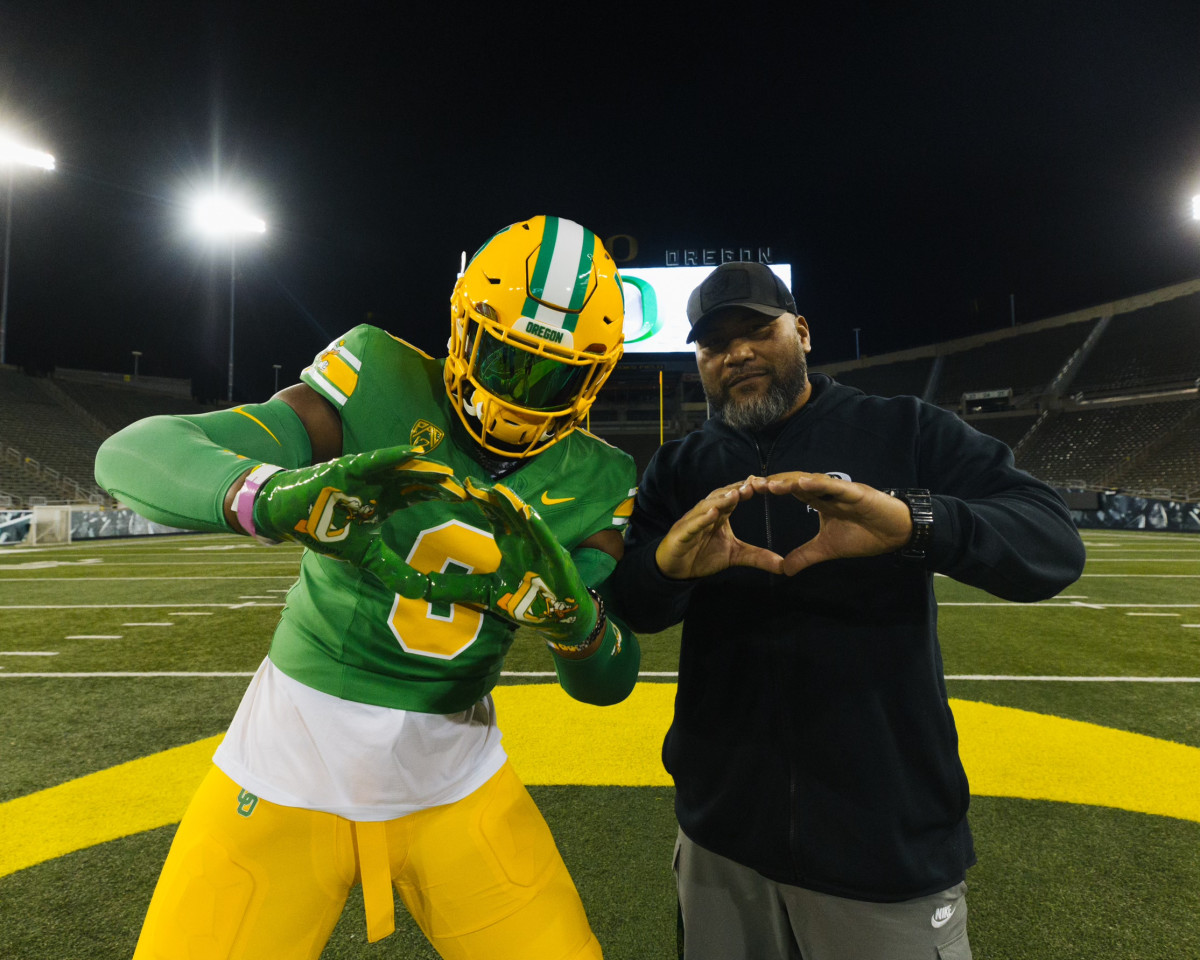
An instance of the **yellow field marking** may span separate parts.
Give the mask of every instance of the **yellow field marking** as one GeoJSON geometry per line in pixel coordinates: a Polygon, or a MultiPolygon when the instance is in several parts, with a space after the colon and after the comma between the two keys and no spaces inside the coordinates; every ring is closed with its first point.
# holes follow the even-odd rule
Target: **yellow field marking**
{"type": "Polygon", "coordinates": [[[960,752],[974,795],[1028,798],[1107,807],[1200,822],[1200,748],[1094,724],[978,702],[951,700],[960,739],[960,752]]]}
{"type": "MultiPolygon", "coordinates": [[[[1109,807],[1200,822],[1200,748],[1092,724],[979,702],[952,700],[963,761],[975,795],[1025,798],[1109,807]]],[[[624,703],[603,709],[573,701],[555,685],[542,684],[498,687],[494,692],[507,751],[527,784],[670,786],[658,754],[672,712],[675,684],[642,683],[624,703]]],[[[0,804],[0,876],[107,841],[178,822],[207,769],[219,736],[142,758],[0,804]]]]}
{"type": "Polygon", "coordinates": [[[0,804],[0,876],[89,846],[179,821],[208,767],[214,750],[221,739],[220,735],[113,767],[0,804]]]}

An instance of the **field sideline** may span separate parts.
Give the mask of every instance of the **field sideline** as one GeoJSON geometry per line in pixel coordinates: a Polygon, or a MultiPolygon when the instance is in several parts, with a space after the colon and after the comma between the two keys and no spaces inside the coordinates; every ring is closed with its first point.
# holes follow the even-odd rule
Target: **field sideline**
{"type": "MultiPolygon", "coordinates": [[[[973,794],[971,818],[980,862],[969,874],[972,941],[976,958],[1174,958],[1200,955],[1200,536],[1089,530],[1086,574],[1060,597],[1037,605],[1008,604],[940,577],[937,583],[946,674],[973,794]]],[[[300,555],[294,547],[264,548],[240,538],[205,535],[0,550],[0,958],[127,958],[176,821],[212,748],[203,740],[219,737],[263,653],[300,555]]],[[[517,637],[497,699],[510,753],[555,832],[609,959],[674,957],[675,921],[669,862],[674,833],[671,785],[656,757],[671,705],[679,634],[674,630],[644,638],[643,681],[627,703],[603,710],[573,703],[552,685],[548,656],[529,638],[517,637]]],[[[417,931],[400,915],[397,935],[368,947],[359,899],[355,892],[324,957],[435,958],[417,931]]]]}

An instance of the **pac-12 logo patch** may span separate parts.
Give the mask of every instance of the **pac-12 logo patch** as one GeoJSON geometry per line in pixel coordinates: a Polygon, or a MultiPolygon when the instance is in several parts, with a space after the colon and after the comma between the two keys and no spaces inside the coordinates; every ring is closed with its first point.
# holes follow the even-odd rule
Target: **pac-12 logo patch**
{"type": "Polygon", "coordinates": [[[440,444],[444,437],[444,431],[435,425],[424,419],[419,419],[413,425],[410,432],[410,445],[423,447],[424,453],[428,454],[440,444]]]}

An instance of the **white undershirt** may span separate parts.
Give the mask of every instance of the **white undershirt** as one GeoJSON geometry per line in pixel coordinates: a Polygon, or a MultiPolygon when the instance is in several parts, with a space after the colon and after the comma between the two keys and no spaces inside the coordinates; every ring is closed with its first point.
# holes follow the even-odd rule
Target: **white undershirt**
{"type": "Polygon", "coordinates": [[[481,787],[506,760],[490,694],[465,711],[448,715],[428,714],[349,701],[312,689],[284,674],[265,658],[249,685],[225,737],[213,756],[214,763],[242,788],[275,804],[326,811],[354,821],[390,820],[428,807],[455,802],[481,787]]]}

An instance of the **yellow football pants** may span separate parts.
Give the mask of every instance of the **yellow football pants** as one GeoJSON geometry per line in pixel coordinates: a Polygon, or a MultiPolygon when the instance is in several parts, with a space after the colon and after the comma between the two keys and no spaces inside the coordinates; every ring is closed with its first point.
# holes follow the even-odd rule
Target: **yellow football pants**
{"type": "Polygon", "coordinates": [[[144,960],[317,960],[332,932],[354,882],[363,882],[369,940],[381,939],[395,929],[391,883],[432,945],[445,960],[598,960],[602,956],[576,890],[542,816],[508,762],[486,784],[465,799],[381,823],[353,822],[331,814],[275,805],[247,793],[214,766],[205,779],[180,824],[150,904],[134,957],[144,960]]]}

